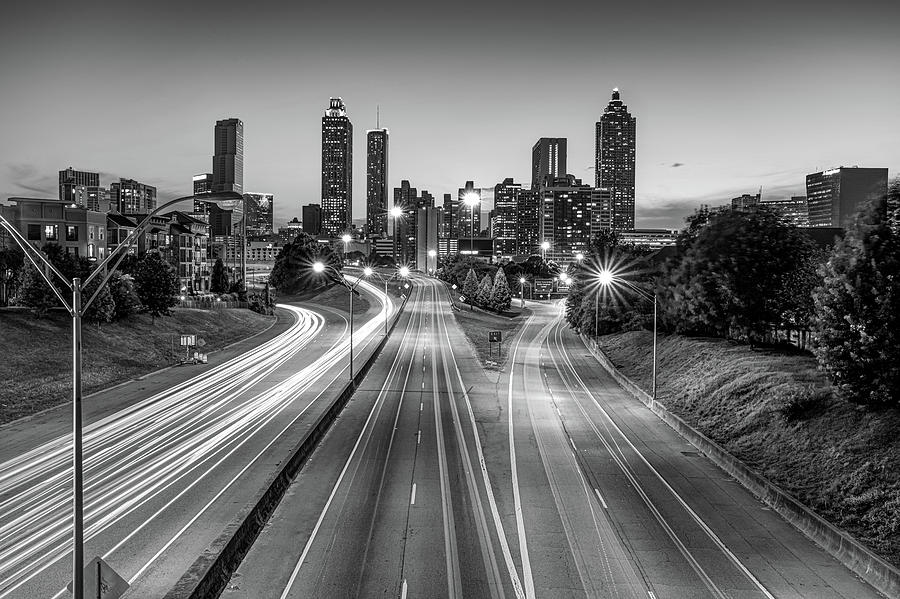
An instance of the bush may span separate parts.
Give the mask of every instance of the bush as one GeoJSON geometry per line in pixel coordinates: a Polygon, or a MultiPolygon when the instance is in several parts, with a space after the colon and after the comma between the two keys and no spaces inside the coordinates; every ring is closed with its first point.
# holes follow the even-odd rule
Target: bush
{"type": "Polygon", "coordinates": [[[812,417],[819,413],[820,409],[826,406],[831,397],[831,393],[827,389],[815,388],[795,388],[790,389],[788,393],[779,400],[776,410],[783,420],[788,423],[801,421],[812,417]]]}
{"type": "Polygon", "coordinates": [[[142,307],[139,298],[135,289],[133,278],[129,275],[116,272],[110,278],[108,282],[109,289],[115,304],[114,317],[117,320],[125,319],[139,312],[142,307]]]}

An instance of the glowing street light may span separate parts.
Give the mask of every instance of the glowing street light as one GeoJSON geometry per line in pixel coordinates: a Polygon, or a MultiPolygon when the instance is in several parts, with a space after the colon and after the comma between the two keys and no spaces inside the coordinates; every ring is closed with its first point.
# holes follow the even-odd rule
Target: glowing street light
{"type": "Polygon", "coordinates": [[[394,205],[390,210],[390,215],[394,218],[398,218],[402,216],[403,215],[403,211],[401,207],[394,205]]]}
{"type": "Polygon", "coordinates": [[[343,234],[341,238],[344,244],[348,244],[351,242],[352,238],[351,234],[346,233],[344,234],[343,234]]]}
{"type": "Polygon", "coordinates": [[[372,268],[368,266],[364,267],[363,272],[364,276],[368,277],[372,276],[373,272],[374,272],[372,268]]]}
{"type": "Polygon", "coordinates": [[[325,269],[325,265],[320,261],[317,261],[313,263],[312,267],[314,272],[318,273],[322,273],[325,269]]]}
{"type": "Polygon", "coordinates": [[[542,251],[542,261],[546,262],[546,252],[550,247],[550,243],[546,240],[542,242],[540,246],[542,251]]]}
{"type": "Polygon", "coordinates": [[[582,261],[583,261],[585,256],[582,252],[578,252],[575,254],[575,258],[579,265],[580,265],[582,261]]]}
{"type": "MultiPolygon", "coordinates": [[[[657,323],[658,301],[657,295],[655,291],[652,295],[619,276],[610,269],[603,269],[597,275],[597,281],[603,288],[609,288],[618,283],[622,284],[646,299],[653,301],[653,339],[652,362],[652,390],[651,397],[655,402],[657,394],[657,323]]],[[[595,296],[595,333],[598,333],[598,325],[599,291],[595,296]]]]}
{"type": "Polygon", "coordinates": [[[398,255],[399,235],[399,221],[403,216],[403,208],[398,205],[393,205],[388,212],[393,220],[393,256],[395,264],[399,263],[398,255]]]}
{"type": "Polygon", "coordinates": [[[524,293],[524,288],[526,281],[525,277],[521,277],[519,278],[520,288],[520,295],[521,307],[525,308],[524,293]]]}
{"type": "Polygon", "coordinates": [[[427,253],[429,260],[429,267],[428,269],[433,275],[436,270],[436,260],[437,252],[433,249],[429,249],[427,253]]]}
{"type": "Polygon", "coordinates": [[[403,266],[398,269],[398,274],[402,277],[406,278],[409,277],[410,271],[408,267],[407,266],[403,266]]]}

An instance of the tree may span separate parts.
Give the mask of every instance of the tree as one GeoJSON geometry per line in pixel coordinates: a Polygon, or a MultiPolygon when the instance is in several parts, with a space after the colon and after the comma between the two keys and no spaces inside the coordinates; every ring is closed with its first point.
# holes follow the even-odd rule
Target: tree
{"type": "Polygon", "coordinates": [[[479,285],[477,277],[473,269],[470,268],[462,287],[462,293],[470,307],[476,302],[476,297],[478,293],[478,287],[479,285]]]}
{"type": "Polygon", "coordinates": [[[117,320],[125,319],[139,312],[142,307],[140,299],[135,289],[134,280],[132,276],[118,272],[114,272],[110,278],[108,284],[112,298],[115,304],[114,317],[117,320]]]}
{"type": "Polygon", "coordinates": [[[336,280],[342,268],[340,256],[334,252],[328,244],[319,244],[315,238],[305,233],[300,233],[293,242],[284,245],[277,256],[269,279],[270,283],[282,293],[298,293],[308,289],[317,287],[329,280],[336,280]],[[317,261],[323,262],[328,268],[326,273],[327,277],[317,276],[312,269],[312,264],[317,261]]]}
{"type": "Polygon", "coordinates": [[[821,287],[814,292],[818,340],[816,351],[818,361],[842,396],[849,401],[874,407],[900,406],[900,233],[892,225],[887,198],[872,203],[859,217],[844,239],[837,242],[828,261],[819,271],[824,279],[821,287]]]}
{"type": "Polygon", "coordinates": [[[26,262],[20,272],[20,277],[18,288],[17,303],[31,308],[34,316],[43,317],[51,307],[60,305],[59,300],[39,272],[30,262],[26,262]]]}
{"type": "Polygon", "coordinates": [[[214,293],[226,293],[230,287],[228,273],[221,258],[217,258],[214,264],[210,281],[210,291],[214,293]]]}
{"type": "Polygon", "coordinates": [[[15,286],[15,282],[20,279],[20,273],[24,265],[24,253],[17,247],[11,248],[0,248],[0,306],[7,304],[15,286]]]}
{"type": "Polygon", "coordinates": [[[490,308],[491,292],[493,287],[493,283],[490,274],[485,274],[480,283],[476,295],[476,301],[481,307],[490,308]]]}
{"type": "Polygon", "coordinates": [[[511,305],[511,292],[507,278],[504,270],[501,266],[497,271],[494,278],[489,304],[495,311],[502,312],[508,310],[511,305]]]}
{"type": "Polygon", "coordinates": [[[145,310],[155,317],[170,314],[170,308],[174,307],[177,302],[176,297],[179,291],[179,285],[178,278],[172,266],[162,258],[158,251],[148,252],[135,268],[134,279],[136,291],[145,310]]]}
{"type": "MultiPolygon", "coordinates": [[[[100,326],[111,321],[115,315],[116,305],[108,283],[105,283],[95,299],[87,308],[84,314],[85,320],[95,323],[100,326]]],[[[82,306],[88,301],[98,289],[100,278],[98,277],[91,281],[82,291],[82,306]]]]}

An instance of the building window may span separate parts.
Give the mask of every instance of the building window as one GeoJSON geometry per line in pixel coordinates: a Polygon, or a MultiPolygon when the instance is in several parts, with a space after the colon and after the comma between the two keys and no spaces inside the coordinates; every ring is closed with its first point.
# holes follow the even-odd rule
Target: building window
{"type": "Polygon", "coordinates": [[[66,241],[71,242],[78,241],[78,226],[68,225],[66,227],[66,241]]]}
{"type": "Polygon", "coordinates": [[[95,256],[95,245],[93,244],[88,244],[87,248],[88,252],[88,257],[90,258],[94,258],[95,256]]]}
{"type": "Polygon", "coordinates": [[[93,226],[89,226],[89,239],[92,240],[94,239],[95,231],[95,227],[93,226]]]}
{"type": "Polygon", "coordinates": [[[41,230],[40,225],[36,224],[29,224],[27,227],[27,240],[32,241],[41,241],[41,230]]]}
{"type": "Polygon", "coordinates": [[[58,241],[58,225],[44,225],[44,235],[45,241],[58,241]]]}
{"type": "Polygon", "coordinates": [[[102,242],[104,239],[104,229],[103,227],[99,227],[99,238],[102,242]]]}

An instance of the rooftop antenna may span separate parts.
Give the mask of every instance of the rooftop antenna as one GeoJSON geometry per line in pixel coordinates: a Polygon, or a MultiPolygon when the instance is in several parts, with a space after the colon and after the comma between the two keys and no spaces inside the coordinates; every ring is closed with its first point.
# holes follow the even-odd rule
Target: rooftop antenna
{"type": "Polygon", "coordinates": [[[376,104],[376,128],[379,129],[380,127],[380,106],[376,104]]]}

